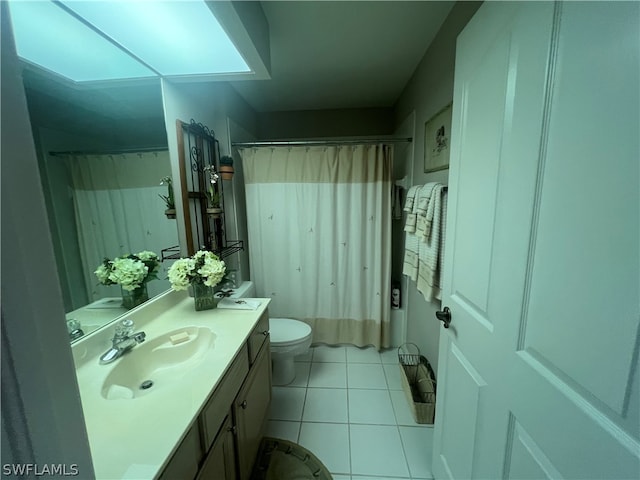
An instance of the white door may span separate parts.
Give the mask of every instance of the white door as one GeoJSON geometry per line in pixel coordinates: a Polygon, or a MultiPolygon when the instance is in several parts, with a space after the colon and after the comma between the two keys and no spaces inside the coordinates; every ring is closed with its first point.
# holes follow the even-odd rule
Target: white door
{"type": "Polygon", "coordinates": [[[639,4],[602,2],[520,2],[514,3],[486,2],[458,38],[454,95],[449,198],[443,303],[451,309],[450,329],[441,328],[433,466],[436,478],[549,478],[602,479],[640,478],[640,375],[638,366],[640,315],[639,81],[639,4]]]}

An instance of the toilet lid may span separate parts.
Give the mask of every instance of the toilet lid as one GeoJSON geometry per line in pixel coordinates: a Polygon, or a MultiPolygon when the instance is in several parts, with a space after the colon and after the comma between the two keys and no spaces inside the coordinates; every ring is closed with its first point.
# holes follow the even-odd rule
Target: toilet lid
{"type": "Polygon", "coordinates": [[[269,318],[270,330],[270,335],[271,343],[280,344],[280,345],[299,342],[311,334],[311,327],[305,323],[297,320],[286,318],[269,318]]]}

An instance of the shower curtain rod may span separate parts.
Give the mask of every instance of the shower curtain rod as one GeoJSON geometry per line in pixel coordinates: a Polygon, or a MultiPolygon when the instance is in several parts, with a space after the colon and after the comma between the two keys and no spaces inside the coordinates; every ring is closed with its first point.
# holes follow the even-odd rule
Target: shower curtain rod
{"type": "Polygon", "coordinates": [[[379,138],[373,139],[349,139],[341,140],[337,139],[325,140],[303,140],[281,141],[267,141],[245,142],[232,142],[231,145],[237,147],[271,146],[313,146],[362,144],[379,143],[408,143],[412,142],[412,137],[406,138],[393,138],[383,139],[379,138]]]}
{"type": "Polygon", "coordinates": [[[106,155],[113,154],[111,155],[134,153],[145,153],[161,151],[167,151],[169,147],[165,146],[160,146],[156,147],[133,148],[125,149],[102,150],[84,151],[49,151],[49,155],[53,156],[76,155],[106,155]]]}

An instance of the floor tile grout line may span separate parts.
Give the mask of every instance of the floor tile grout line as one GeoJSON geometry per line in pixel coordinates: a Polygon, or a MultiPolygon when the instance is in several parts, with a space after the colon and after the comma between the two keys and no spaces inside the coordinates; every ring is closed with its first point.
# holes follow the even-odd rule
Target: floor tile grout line
{"type": "MultiPolygon", "coordinates": [[[[397,410],[392,398],[390,384],[386,369],[385,370],[383,365],[383,371],[385,376],[385,380],[387,384],[388,389],[387,389],[391,403],[394,416],[396,423],[396,425],[399,425],[399,416],[396,410],[397,410]]],[[[404,444],[403,446],[403,454],[404,452],[404,444]]],[[[406,453],[405,456],[406,458],[406,453]]]]}
{"type": "Polygon", "coordinates": [[[405,442],[402,436],[402,433],[398,424],[397,426],[398,434],[402,448],[403,454],[405,461],[406,466],[410,477],[412,477],[412,473],[410,464],[408,459],[407,450],[405,446],[405,442]]]}
{"type": "Polygon", "coordinates": [[[349,454],[349,474],[351,475],[353,472],[353,466],[352,451],[353,453],[352,443],[351,438],[352,440],[351,432],[351,428],[350,423],[347,427],[348,436],[349,454]]]}
{"type": "MultiPolygon", "coordinates": [[[[302,428],[303,423],[302,420],[304,413],[304,403],[306,403],[306,399],[308,390],[308,385],[305,389],[305,393],[303,407],[302,411],[299,425],[298,430],[298,441],[295,443],[300,443],[302,428]]],[[[308,378],[307,380],[307,386],[308,384],[308,378]]]]}
{"type": "MultiPolygon", "coordinates": [[[[351,439],[351,428],[350,424],[351,416],[350,400],[349,395],[349,371],[347,364],[349,364],[345,363],[345,373],[347,392],[346,391],[347,399],[347,420],[348,422],[347,427],[348,443],[349,453],[348,457],[349,463],[349,474],[351,475],[353,471],[353,458],[352,460],[353,451],[351,439]]],[[[345,361],[348,361],[346,350],[345,352],[345,361]]]]}
{"type": "Polygon", "coordinates": [[[302,412],[301,417],[301,425],[304,418],[304,414],[307,406],[308,390],[308,385],[306,389],[305,387],[305,394],[302,412]]]}
{"type": "Polygon", "coordinates": [[[347,401],[347,422],[350,423],[351,418],[350,407],[349,386],[349,371],[347,367],[345,370],[346,386],[347,393],[346,391],[347,401]]]}
{"type": "Polygon", "coordinates": [[[351,443],[351,418],[349,393],[348,384],[349,386],[348,377],[348,369],[346,369],[347,385],[347,418],[348,422],[347,429],[348,438],[349,452],[349,475],[353,472],[352,454],[353,450],[351,443]]]}

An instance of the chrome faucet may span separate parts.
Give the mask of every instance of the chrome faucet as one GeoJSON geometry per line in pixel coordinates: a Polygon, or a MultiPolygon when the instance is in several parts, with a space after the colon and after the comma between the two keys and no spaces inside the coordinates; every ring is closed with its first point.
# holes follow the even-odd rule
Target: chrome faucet
{"type": "Polygon", "coordinates": [[[112,340],[112,347],[100,357],[99,363],[102,365],[110,363],[114,361],[129,351],[136,345],[143,342],[145,340],[146,336],[145,332],[133,333],[134,327],[133,321],[129,319],[124,319],[115,327],[115,334],[112,340]]]}

